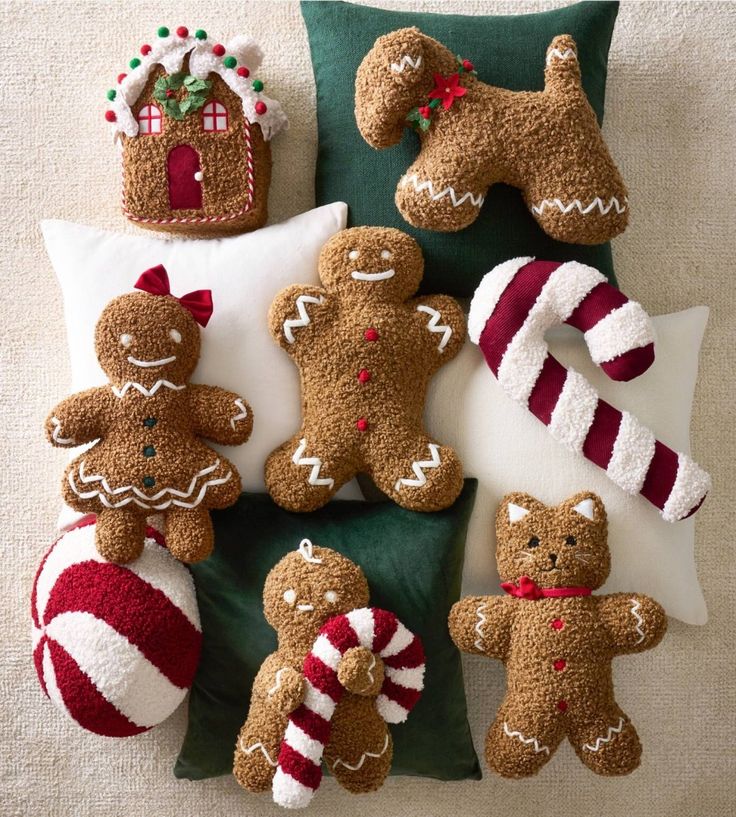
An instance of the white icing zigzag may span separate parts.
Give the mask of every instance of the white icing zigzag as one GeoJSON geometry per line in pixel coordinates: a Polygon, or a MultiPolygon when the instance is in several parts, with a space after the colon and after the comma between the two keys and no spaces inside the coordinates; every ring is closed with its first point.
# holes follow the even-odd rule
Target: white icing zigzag
{"type": "Polygon", "coordinates": [[[311,322],[305,306],[306,303],[315,304],[322,304],[325,300],[323,296],[299,295],[296,300],[296,307],[299,317],[296,319],[288,319],[284,321],[283,326],[284,335],[288,343],[293,344],[295,340],[292,330],[305,327],[311,322]]]}
{"type": "Polygon", "coordinates": [[[614,195],[606,205],[600,197],[595,197],[589,204],[585,205],[577,198],[565,205],[559,198],[551,199],[544,199],[540,204],[531,206],[532,212],[536,215],[543,215],[545,208],[557,208],[562,214],[569,214],[573,209],[577,209],[582,215],[586,215],[598,208],[600,215],[607,215],[614,207],[617,214],[621,214],[627,210],[628,198],[625,198],[622,205],[614,195]]]}
{"type": "Polygon", "coordinates": [[[572,49],[568,48],[563,51],[556,48],[551,48],[547,54],[546,63],[548,66],[552,61],[555,58],[563,60],[571,59],[577,61],[577,53],[572,49]]]}
{"type": "Polygon", "coordinates": [[[379,753],[375,753],[368,751],[364,752],[357,764],[353,765],[339,758],[332,765],[333,771],[338,765],[342,765],[352,771],[356,771],[360,769],[368,757],[377,758],[382,756],[387,750],[389,743],[389,735],[386,734],[383,748],[379,753]]]}
{"type": "Polygon", "coordinates": [[[430,319],[427,325],[429,331],[435,333],[440,333],[443,335],[438,346],[438,351],[443,352],[452,334],[452,330],[448,325],[440,324],[441,315],[439,311],[431,307],[424,305],[419,305],[416,310],[430,315],[430,319]]]}
{"type": "Polygon", "coordinates": [[[643,619],[639,612],[641,605],[641,603],[635,598],[630,599],[631,605],[631,613],[635,618],[637,622],[636,631],[640,636],[638,640],[634,643],[637,645],[643,642],[645,638],[645,634],[642,626],[643,624],[643,619]]]}
{"type": "Polygon", "coordinates": [[[240,413],[231,418],[230,423],[233,430],[235,430],[236,424],[239,421],[247,418],[248,414],[247,410],[241,398],[234,399],[234,404],[241,410],[240,413]]]}
{"type": "Polygon", "coordinates": [[[308,479],[309,484],[315,486],[325,486],[332,487],[334,484],[334,479],[327,477],[321,477],[320,475],[322,464],[322,460],[317,457],[303,457],[307,444],[306,438],[302,438],[292,458],[292,462],[296,465],[303,466],[311,466],[311,470],[308,479]]]}
{"type": "Polygon", "coordinates": [[[602,745],[610,742],[613,738],[615,734],[620,734],[626,723],[625,718],[621,717],[619,718],[618,726],[609,726],[608,728],[607,737],[597,737],[594,745],[586,743],[582,748],[595,752],[599,751],[602,745]]]}
{"type": "Polygon", "coordinates": [[[277,767],[277,762],[272,759],[265,747],[260,741],[248,747],[243,746],[242,739],[238,747],[246,754],[252,754],[256,750],[260,750],[267,761],[272,767],[277,767]]]}
{"type": "Polygon", "coordinates": [[[74,446],[75,442],[73,438],[64,438],[60,436],[61,430],[61,424],[59,420],[56,416],[52,416],[50,421],[54,427],[52,433],[52,437],[54,442],[61,446],[74,446]]]}
{"type": "Polygon", "coordinates": [[[460,206],[469,200],[473,206],[480,208],[484,201],[484,196],[480,194],[476,196],[469,192],[465,193],[459,197],[453,188],[449,186],[435,194],[433,183],[429,180],[420,181],[415,173],[410,176],[404,175],[399,182],[402,189],[411,183],[417,192],[422,192],[426,190],[433,201],[437,201],[446,196],[450,197],[453,207],[460,206]]]}
{"type": "Polygon", "coordinates": [[[123,398],[130,389],[138,390],[144,397],[153,397],[159,389],[163,387],[176,391],[180,391],[187,387],[184,385],[176,385],[167,380],[160,379],[149,389],[141,384],[134,382],[127,382],[120,388],[113,386],[111,387],[114,395],[119,398],[123,398]]]}
{"type": "Polygon", "coordinates": [[[486,605],[485,601],[477,607],[476,614],[478,620],[474,628],[474,629],[478,636],[473,644],[478,650],[482,652],[484,648],[483,638],[484,638],[482,630],[487,620],[485,615],[481,611],[486,605]]]}
{"type": "Polygon", "coordinates": [[[437,468],[440,464],[439,447],[434,443],[430,443],[428,447],[432,458],[431,460],[419,461],[412,462],[412,469],[417,479],[407,478],[400,478],[395,485],[394,490],[399,491],[403,485],[410,487],[423,487],[428,481],[423,469],[437,468]]]}
{"type": "Polygon", "coordinates": [[[526,738],[520,731],[510,731],[507,723],[505,721],[503,727],[504,733],[511,738],[518,738],[522,743],[533,746],[535,753],[545,752],[548,756],[550,753],[549,747],[545,745],[540,745],[537,739],[533,737],[526,738]]]}
{"type": "Polygon", "coordinates": [[[410,55],[404,55],[401,59],[399,63],[391,63],[390,66],[391,70],[397,73],[402,73],[407,66],[413,69],[418,69],[422,62],[422,56],[420,55],[413,59],[410,55]]]}

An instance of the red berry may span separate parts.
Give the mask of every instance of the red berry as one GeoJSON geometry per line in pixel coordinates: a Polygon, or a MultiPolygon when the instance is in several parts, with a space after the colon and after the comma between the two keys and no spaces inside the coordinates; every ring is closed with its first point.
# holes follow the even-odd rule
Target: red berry
{"type": "Polygon", "coordinates": [[[356,421],[356,426],[359,431],[363,432],[367,431],[368,427],[368,422],[365,418],[361,418],[356,421]]]}
{"type": "Polygon", "coordinates": [[[225,47],[221,44],[217,44],[212,48],[213,52],[216,56],[220,57],[224,55],[226,51],[225,47]]]}
{"type": "Polygon", "coordinates": [[[187,27],[181,26],[176,29],[176,33],[179,37],[184,38],[188,37],[189,32],[187,27]]]}
{"type": "Polygon", "coordinates": [[[462,65],[465,71],[470,72],[474,71],[474,66],[472,62],[471,61],[466,59],[467,60],[463,60],[462,65]]]}
{"type": "Polygon", "coordinates": [[[175,94],[175,92],[171,89],[167,89],[165,93],[166,97],[169,98],[173,97],[175,94]]]}
{"type": "Polygon", "coordinates": [[[148,55],[151,51],[152,49],[150,45],[148,44],[143,44],[140,49],[140,53],[144,56],[148,55]]]}
{"type": "Polygon", "coordinates": [[[105,117],[106,121],[111,122],[115,122],[117,118],[115,112],[112,110],[107,110],[105,113],[105,117]]]}
{"type": "Polygon", "coordinates": [[[249,76],[250,72],[248,68],[244,66],[241,66],[237,68],[237,75],[241,77],[246,78],[249,76]]]}
{"type": "Polygon", "coordinates": [[[418,109],[418,111],[424,119],[429,119],[431,116],[431,109],[427,106],[423,106],[418,109]]]}
{"type": "Polygon", "coordinates": [[[266,104],[261,101],[257,101],[255,105],[255,110],[256,114],[261,115],[265,114],[267,110],[266,104]]]}
{"type": "Polygon", "coordinates": [[[126,78],[127,74],[126,73],[122,73],[118,75],[117,80],[118,83],[122,83],[122,81],[126,78]]]}

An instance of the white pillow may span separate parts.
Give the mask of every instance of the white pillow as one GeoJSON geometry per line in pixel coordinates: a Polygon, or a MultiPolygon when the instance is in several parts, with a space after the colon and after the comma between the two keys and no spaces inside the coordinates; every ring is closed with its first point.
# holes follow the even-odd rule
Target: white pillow
{"type": "MultiPolygon", "coordinates": [[[[48,220],[41,224],[47,251],[62,289],[72,371],[71,393],[107,382],[94,353],[94,327],[104,306],[114,297],[132,290],[140,272],[162,263],[168,272],[172,294],[179,296],[197,289],[211,289],[215,310],[202,334],[202,355],[191,382],[221,386],[244,396],[254,412],[254,431],[245,445],[220,449],[239,469],[244,490],[264,492],[263,465],[269,453],[300,428],[301,402],[297,367],[269,336],[267,312],[276,292],[293,283],[318,284],[317,262],[320,249],[327,240],[346,225],[347,205],[338,202],[306,212],[285,222],[235,237],[208,240],[164,239],[154,236],[111,233],[64,221],[48,220]]],[[[344,498],[361,498],[354,481],[338,494],[344,498]]],[[[74,519],[64,512],[60,524],[64,528],[74,519]]],[[[49,409],[55,398],[49,397],[49,409]]]]}
{"type": "MultiPolygon", "coordinates": [[[[612,568],[605,591],[645,592],[661,602],[669,614],[689,624],[705,624],[708,614],[698,581],[694,558],[694,517],[675,523],[664,522],[658,510],[641,496],[630,496],[614,485],[598,467],[564,448],[551,437],[546,427],[504,393],[477,347],[467,342],[457,359],[436,374],[427,404],[427,427],[433,436],[457,449],[467,475],[479,478],[478,492],[467,543],[464,592],[471,593],[499,592],[495,563],[495,511],[503,494],[524,490],[551,505],[582,489],[591,489],[600,495],[608,510],[612,568]]],[[[698,371],[698,354],[708,315],[707,307],[696,307],[685,311],[653,318],[657,334],[655,362],[645,374],[627,383],[615,383],[593,364],[580,333],[566,326],[549,333],[550,350],[561,362],[586,376],[602,397],[619,409],[627,409],[656,433],[657,438],[675,449],[689,454],[689,432],[692,400],[698,371]]]]}

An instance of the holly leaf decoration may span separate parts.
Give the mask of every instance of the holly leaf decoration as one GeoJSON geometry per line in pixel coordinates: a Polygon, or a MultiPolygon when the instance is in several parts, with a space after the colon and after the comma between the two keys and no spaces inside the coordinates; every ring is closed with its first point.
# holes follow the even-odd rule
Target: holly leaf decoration
{"type": "Polygon", "coordinates": [[[182,73],[176,73],[168,77],[168,81],[167,88],[173,90],[177,90],[182,87],[187,77],[182,73]]]}
{"type": "Polygon", "coordinates": [[[190,75],[184,80],[184,84],[187,90],[190,94],[209,90],[211,86],[211,82],[194,77],[190,75]]]}
{"type": "Polygon", "coordinates": [[[169,117],[176,120],[183,120],[186,115],[203,107],[207,99],[212,82],[181,73],[168,76],[162,76],[155,82],[153,94],[154,99],[161,103],[165,114],[169,117]],[[187,92],[181,99],[177,99],[175,94],[182,88],[187,92]]]}
{"type": "Polygon", "coordinates": [[[179,103],[179,109],[182,119],[186,114],[192,107],[192,97],[188,96],[179,103]]]}
{"type": "Polygon", "coordinates": [[[175,120],[181,120],[184,118],[184,114],[181,109],[179,102],[175,99],[167,99],[164,103],[164,111],[166,115],[175,120]]]}
{"type": "Polygon", "coordinates": [[[205,105],[206,101],[206,96],[194,96],[190,95],[186,101],[191,102],[189,110],[193,111],[201,108],[205,105]]]}

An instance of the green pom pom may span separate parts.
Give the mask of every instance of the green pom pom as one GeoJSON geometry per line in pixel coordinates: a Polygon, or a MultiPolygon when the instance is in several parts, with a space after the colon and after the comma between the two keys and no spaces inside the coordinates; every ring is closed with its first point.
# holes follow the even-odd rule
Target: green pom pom
{"type": "Polygon", "coordinates": [[[237,64],[237,59],[233,56],[228,56],[223,60],[223,64],[228,68],[234,68],[237,64]]]}
{"type": "Polygon", "coordinates": [[[136,57],[130,60],[129,65],[130,68],[133,69],[137,68],[141,63],[140,59],[136,57]]]}
{"type": "Polygon", "coordinates": [[[164,26],[157,28],[157,34],[158,36],[163,38],[168,37],[170,32],[168,28],[164,26]]]}
{"type": "Polygon", "coordinates": [[[106,95],[108,100],[113,101],[116,97],[117,93],[115,89],[112,89],[108,90],[106,95]]]}
{"type": "Polygon", "coordinates": [[[252,87],[255,92],[260,92],[263,90],[264,86],[263,82],[257,79],[252,82],[252,87]]]}
{"type": "Polygon", "coordinates": [[[195,33],[195,37],[199,40],[205,40],[207,39],[207,35],[206,31],[202,29],[198,29],[195,33]]]}

